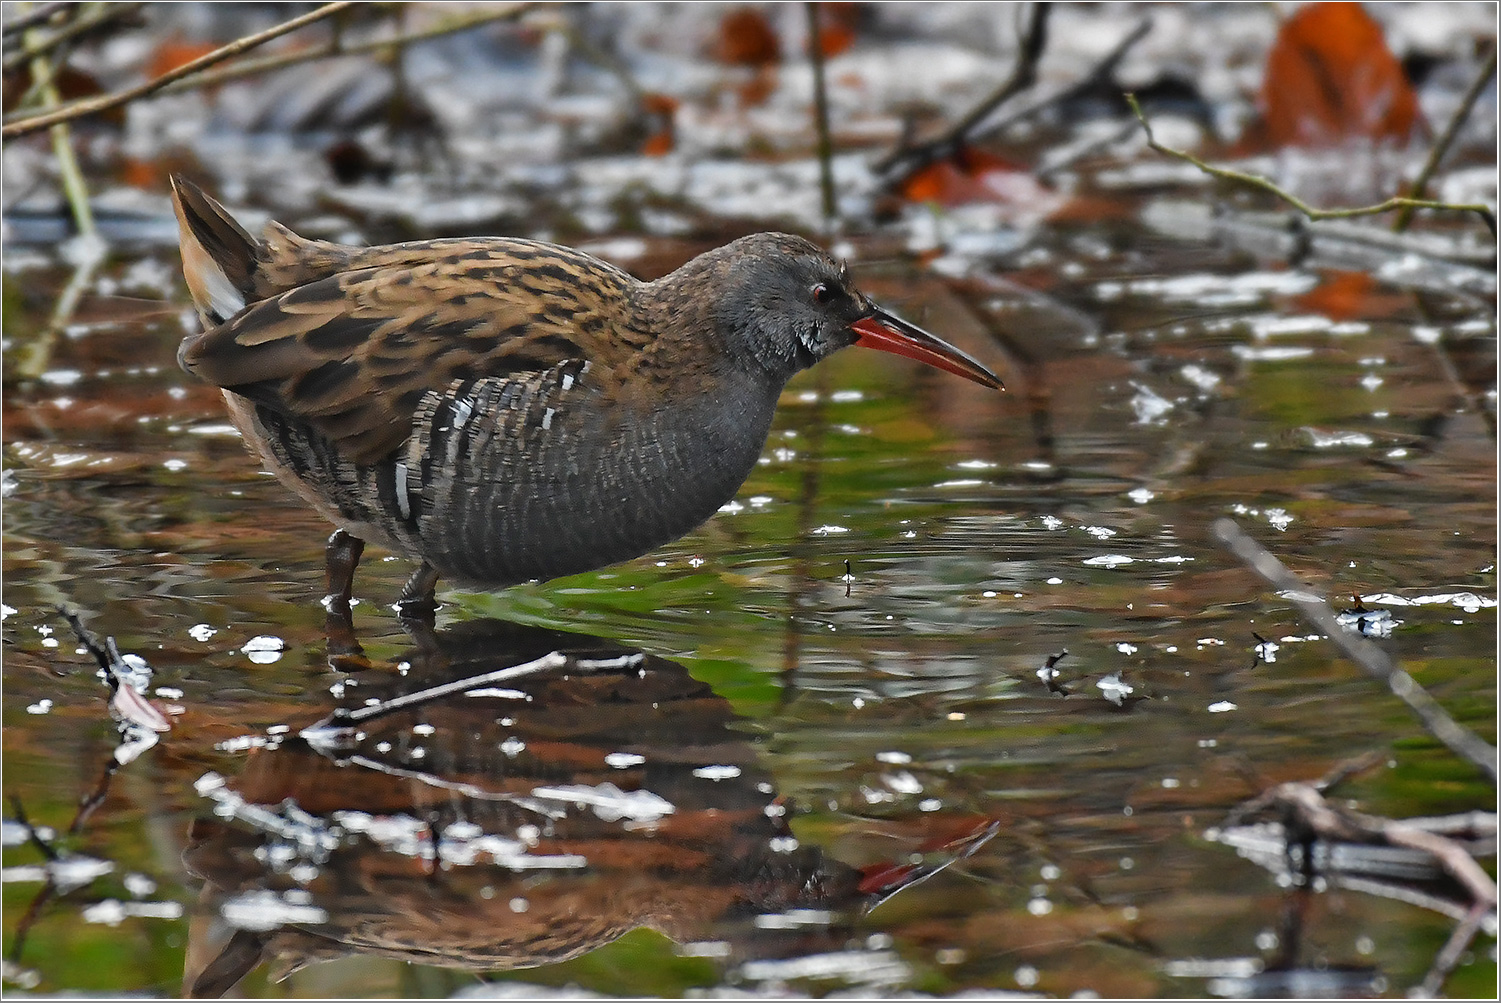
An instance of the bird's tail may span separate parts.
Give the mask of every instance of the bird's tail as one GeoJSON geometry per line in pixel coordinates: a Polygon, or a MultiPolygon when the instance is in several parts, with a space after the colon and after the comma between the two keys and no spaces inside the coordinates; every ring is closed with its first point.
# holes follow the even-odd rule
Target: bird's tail
{"type": "Polygon", "coordinates": [[[237,223],[224,207],[194,184],[179,176],[173,176],[171,181],[174,209],[180,226],[180,244],[184,273],[190,292],[205,323],[216,324],[222,323],[245,307],[255,288],[255,273],[262,255],[262,245],[237,223]]]}

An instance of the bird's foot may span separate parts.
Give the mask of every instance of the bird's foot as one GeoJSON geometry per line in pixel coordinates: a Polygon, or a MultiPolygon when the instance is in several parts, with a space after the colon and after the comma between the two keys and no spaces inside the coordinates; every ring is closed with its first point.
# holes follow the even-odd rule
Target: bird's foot
{"type": "Polygon", "coordinates": [[[438,605],[435,596],[435,587],[439,576],[437,571],[425,562],[421,566],[410,578],[406,584],[396,606],[399,619],[405,621],[419,621],[430,627],[433,623],[438,605]]]}
{"type": "Polygon", "coordinates": [[[326,547],[326,570],[327,594],[331,605],[341,603],[347,607],[352,594],[352,580],[365,546],[364,541],[339,528],[329,537],[326,547]]]}
{"type": "Polygon", "coordinates": [[[326,600],[325,636],[327,643],[327,658],[329,666],[337,671],[350,672],[358,671],[369,667],[369,663],[355,635],[349,598],[331,594],[326,600]]]}
{"type": "Polygon", "coordinates": [[[352,672],[370,667],[356,638],[352,622],[351,604],[353,575],[364,549],[364,541],[339,528],[330,536],[326,548],[327,593],[324,602],[327,612],[325,623],[329,666],[337,671],[352,672]]]}

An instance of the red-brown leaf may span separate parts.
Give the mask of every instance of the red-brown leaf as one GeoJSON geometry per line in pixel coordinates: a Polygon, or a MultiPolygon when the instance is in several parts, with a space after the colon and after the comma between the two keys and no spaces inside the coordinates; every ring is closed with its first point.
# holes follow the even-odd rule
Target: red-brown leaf
{"type": "Polygon", "coordinates": [[[916,202],[933,202],[950,206],[974,202],[1003,201],[1004,178],[1018,173],[1016,166],[1000,157],[981,151],[965,148],[952,157],[935,161],[908,176],[901,186],[900,192],[906,199],[916,202]]]}
{"type": "Polygon", "coordinates": [[[718,54],[721,61],[734,65],[763,66],[779,62],[781,57],[780,40],[764,13],[754,8],[740,8],[727,13],[721,21],[718,54]]]}
{"type": "Polygon", "coordinates": [[[1268,56],[1260,98],[1262,117],[1261,138],[1273,147],[1334,145],[1354,137],[1405,141],[1419,123],[1417,99],[1399,63],[1385,43],[1382,30],[1358,2],[1329,2],[1306,5],[1285,21],[1268,56]]]}

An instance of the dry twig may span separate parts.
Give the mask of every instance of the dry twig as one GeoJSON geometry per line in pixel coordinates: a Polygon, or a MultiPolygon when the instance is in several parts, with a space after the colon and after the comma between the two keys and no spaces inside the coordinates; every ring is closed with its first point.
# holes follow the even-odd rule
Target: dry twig
{"type": "MultiPolygon", "coordinates": [[[[427,28],[389,38],[374,38],[351,43],[337,37],[318,47],[245,60],[228,67],[173,82],[160,91],[164,94],[173,94],[217,85],[234,80],[329,57],[359,55],[404,46],[458,32],[492,22],[513,19],[538,6],[534,3],[515,3],[497,8],[489,8],[457,14],[427,28]]],[[[640,88],[629,80],[626,85],[636,92],[640,88]]]]}
{"type": "Polygon", "coordinates": [[[43,3],[13,18],[7,20],[3,27],[3,37],[8,40],[13,37],[15,33],[50,20],[73,5],[67,0],[53,0],[53,2],[43,3]]]}
{"type": "Polygon", "coordinates": [[[1458,964],[1462,955],[1493,910],[1480,903],[1476,903],[1456,927],[1451,936],[1434,960],[1420,985],[1413,992],[1414,996],[1433,997],[1437,996],[1448,976],[1458,964]]]}
{"type": "Polygon", "coordinates": [[[1376,205],[1328,209],[1316,209],[1262,176],[1212,165],[1187,152],[1164,146],[1158,142],[1134,94],[1128,92],[1125,97],[1133,112],[1145,130],[1148,146],[1158,152],[1192,164],[1200,170],[1212,176],[1252,186],[1271,193],[1289,204],[1311,220],[1341,219],[1378,214],[1401,208],[1472,212],[1480,216],[1494,237],[1497,233],[1495,214],[1488,206],[1481,204],[1459,204],[1402,197],[1394,197],[1376,205]]]}
{"type": "Polygon", "coordinates": [[[146,4],[136,3],[99,3],[82,7],[84,12],[46,37],[32,37],[39,33],[28,32],[22,50],[6,56],[2,64],[4,73],[10,73],[35,56],[50,52],[74,38],[109,23],[133,14],[146,4]]]}
{"type": "Polygon", "coordinates": [[[0,137],[11,139],[62,123],[115,108],[162,89],[172,82],[189,76],[207,67],[224,61],[281,36],[341,12],[353,6],[352,0],[338,0],[267,30],[236,40],[184,65],[136,86],[115,93],[77,101],[50,112],[24,117],[4,126],[0,131],[0,137]]]}
{"type": "Polygon", "coordinates": [[[1239,559],[1292,601],[1305,619],[1327,636],[1353,661],[1368,674],[1386,684],[1393,693],[1405,702],[1431,734],[1464,759],[1477,767],[1494,786],[1497,780],[1497,750],[1453,719],[1428,693],[1381,648],[1340,625],[1333,611],[1324,600],[1312,594],[1278,559],[1249,536],[1231,519],[1220,519],[1213,525],[1213,532],[1239,559]]]}
{"type": "Polygon", "coordinates": [[[812,64],[814,86],[813,90],[815,121],[818,138],[818,152],[823,213],[825,225],[832,225],[837,213],[832,166],[832,141],[830,133],[824,64],[818,3],[810,2],[805,5],[809,32],[810,59],[812,64]]]}
{"type": "Polygon", "coordinates": [[[1072,84],[1033,103],[993,122],[975,134],[975,139],[995,134],[1037,116],[1050,107],[1068,102],[1097,88],[1113,85],[1114,71],[1129,50],[1149,33],[1153,26],[1151,19],[1143,19],[1125,36],[1087,73],[1072,84]]]}
{"type": "MultiPolygon", "coordinates": [[[[1471,903],[1443,948],[1435,958],[1417,992],[1430,997],[1437,993],[1497,903],[1497,886],[1464,845],[1438,830],[1453,828],[1447,819],[1417,819],[1393,820],[1344,809],[1326,799],[1314,783],[1291,782],[1279,784],[1235,809],[1227,819],[1226,826],[1240,825],[1246,818],[1269,810],[1278,811],[1294,825],[1284,827],[1285,831],[1301,831],[1331,842],[1348,842],[1401,847],[1427,853],[1468,892],[1471,903]]],[[[1363,877],[1350,882],[1341,877],[1341,883],[1352,888],[1367,881],[1363,877]]],[[[1485,821],[1494,833],[1495,816],[1488,816],[1485,821]]]]}
{"type": "Polygon", "coordinates": [[[904,176],[948,155],[964,143],[969,134],[997,108],[1016,95],[1032,87],[1036,81],[1036,69],[1046,45],[1046,27],[1051,8],[1050,3],[1036,3],[1030,21],[1021,37],[1017,62],[1007,80],[981,101],[958,122],[936,138],[915,146],[907,146],[905,142],[875,164],[873,170],[878,173],[890,173],[900,164],[904,176]]]}
{"type": "MultiPolygon", "coordinates": [[[[1497,68],[1497,50],[1493,42],[1488,62],[1472,83],[1441,135],[1435,142],[1423,166],[1408,191],[1408,197],[1416,199],[1421,197],[1429,179],[1458,134],[1460,128],[1468,116],[1485,85],[1495,73],[1497,68]]],[[[1394,222],[1393,230],[1400,233],[1406,229],[1414,212],[1413,206],[1404,206],[1394,222]]]]}

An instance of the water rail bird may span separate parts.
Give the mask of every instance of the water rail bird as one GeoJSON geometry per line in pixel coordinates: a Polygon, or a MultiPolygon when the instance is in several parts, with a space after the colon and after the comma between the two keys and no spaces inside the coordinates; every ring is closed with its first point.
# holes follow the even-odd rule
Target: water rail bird
{"type": "Polygon", "coordinates": [[[782,388],[793,375],[850,344],[896,353],[998,389],[1001,380],[970,356],[876,305],[854,285],[846,268],[803,237],[756,233],[700,255],[664,277],[646,283],[584,252],[540,241],[508,237],[437,239],[362,248],[303,238],[273,221],[254,238],[217,202],[184,178],[171,181],[185,276],[205,329],[184,339],[177,358],[185,370],[223,389],[230,417],[266,468],[339,528],[329,542],[330,592],[346,598],[365,539],[422,562],[403,591],[403,602],[431,604],[438,576],[493,589],[590,570],[639,556],[689,532],[733,498],[761,455],[782,388]]]}

